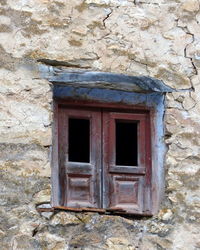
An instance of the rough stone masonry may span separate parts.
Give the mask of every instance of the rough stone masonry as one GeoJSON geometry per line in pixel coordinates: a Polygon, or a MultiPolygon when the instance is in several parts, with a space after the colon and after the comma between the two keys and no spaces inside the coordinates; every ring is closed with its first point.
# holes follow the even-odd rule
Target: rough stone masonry
{"type": "Polygon", "coordinates": [[[196,250],[200,248],[200,122],[200,1],[196,0],[76,0],[69,1],[61,0],[0,0],[0,149],[0,245],[2,250],[15,249],[93,249],[140,250],[165,249],[196,250]],[[165,194],[158,214],[150,218],[139,218],[104,215],[96,213],[50,212],[38,212],[35,207],[39,204],[48,207],[51,192],[50,175],[50,167],[52,136],[52,91],[49,81],[38,78],[34,66],[41,62],[67,68],[75,68],[126,74],[136,76],[149,76],[162,80],[165,84],[178,89],[191,89],[191,91],[180,92],[167,94],[165,118],[165,142],[167,146],[167,152],[165,160],[165,194]]]}

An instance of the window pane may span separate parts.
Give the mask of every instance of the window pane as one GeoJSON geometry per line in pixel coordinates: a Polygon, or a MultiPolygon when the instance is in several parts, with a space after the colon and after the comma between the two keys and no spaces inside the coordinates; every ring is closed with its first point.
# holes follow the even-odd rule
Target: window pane
{"type": "Polygon", "coordinates": [[[85,162],[89,163],[90,161],[90,121],[85,119],[79,119],[69,118],[69,145],[69,161],[76,162],[85,162]]]}
{"type": "Polygon", "coordinates": [[[137,166],[138,162],[138,157],[137,128],[137,123],[132,122],[128,121],[116,121],[116,165],[133,166],[137,166]]]}

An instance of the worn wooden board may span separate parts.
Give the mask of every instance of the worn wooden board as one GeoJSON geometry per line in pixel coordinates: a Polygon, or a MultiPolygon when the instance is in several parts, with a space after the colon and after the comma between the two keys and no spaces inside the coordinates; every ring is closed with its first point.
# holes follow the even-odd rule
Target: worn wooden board
{"type": "MultiPolygon", "coordinates": [[[[158,79],[148,76],[134,76],[114,73],[93,71],[76,69],[72,69],[60,68],[54,66],[50,66],[43,64],[39,64],[40,77],[49,80],[50,82],[76,86],[94,87],[107,88],[122,90],[126,91],[143,92],[158,92],[163,93],[170,92],[178,91],[172,88],[168,86],[162,81],[158,79]]],[[[179,91],[183,90],[178,90],[179,91]]]]}

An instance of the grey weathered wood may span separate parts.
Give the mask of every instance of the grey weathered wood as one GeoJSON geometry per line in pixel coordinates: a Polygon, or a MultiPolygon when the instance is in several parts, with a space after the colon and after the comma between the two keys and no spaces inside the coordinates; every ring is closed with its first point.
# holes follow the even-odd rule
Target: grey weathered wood
{"type": "Polygon", "coordinates": [[[158,92],[162,93],[178,91],[175,89],[170,87],[163,83],[163,81],[147,76],[131,76],[123,74],[118,74],[114,73],[79,70],[78,69],[74,70],[61,69],[51,66],[44,65],[40,64],[39,69],[41,78],[45,78],[51,82],[59,84],[63,84],[77,86],[93,87],[106,88],[116,89],[121,90],[139,92],[158,92]]]}
{"type": "Polygon", "coordinates": [[[59,177],[59,173],[58,154],[58,126],[57,117],[56,119],[58,112],[58,107],[57,103],[54,102],[53,108],[54,110],[54,119],[53,128],[54,134],[53,132],[52,150],[51,169],[52,173],[51,178],[52,189],[51,204],[53,206],[58,206],[60,203],[60,188],[59,177]]]}
{"type": "Polygon", "coordinates": [[[135,175],[137,174],[144,175],[145,173],[146,172],[144,167],[138,167],[122,166],[111,166],[109,170],[110,173],[120,173],[122,172],[128,174],[126,173],[131,174],[135,174],[135,175]]]}

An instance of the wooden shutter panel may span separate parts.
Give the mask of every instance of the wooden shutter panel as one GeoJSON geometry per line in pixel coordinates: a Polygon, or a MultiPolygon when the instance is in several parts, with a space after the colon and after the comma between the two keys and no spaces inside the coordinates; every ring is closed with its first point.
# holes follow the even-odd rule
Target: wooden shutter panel
{"type": "Polygon", "coordinates": [[[116,113],[118,112],[103,112],[103,155],[104,173],[103,177],[104,189],[104,208],[108,208],[111,210],[117,210],[137,214],[150,213],[151,201],[151,174],[150,143],[150,123],[148,114],[116,113]],[[137,124],[138,158],[138,162],[137,166],[124,166],[116,165],[116,120],[121,121],[136,122],[137,124]]]}
{"type": "MultiPolygon", "coordinates": [[[[59,156],[59,166],[60,196],[60,206],[75,208],[84,207],[96,208],[100,207],[100,186],[101,164],[101,113],[92,111],[66,108],[65,106],[60,106],[58,116],[58,134],[59,150],[58,148],[59,156]],[[90,151],[89,162],[81,162],[69,161],[69,118],[78,119],[85,119],[89,120],[90,128],[90,151]]],[[[80,141],[79,143],[82,143],[84,148],[84,141],[80,141]]]]}

